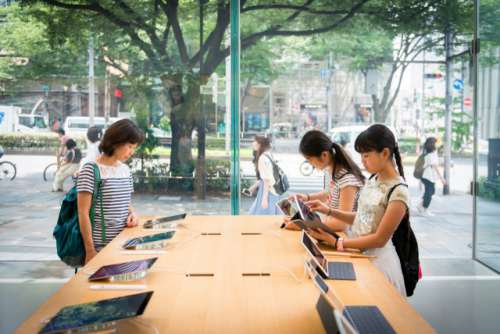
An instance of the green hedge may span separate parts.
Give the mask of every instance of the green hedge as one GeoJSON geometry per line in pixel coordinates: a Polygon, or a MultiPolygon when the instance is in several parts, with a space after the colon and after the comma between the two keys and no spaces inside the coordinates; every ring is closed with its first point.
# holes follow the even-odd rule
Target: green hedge
{"type": "MultiPolygon", "coordinates": [[[[60,145],[58,134],[49,132],[51,133],[4,133],[0,134],[0,144],[5,150],[14,151],[28,151],[32,150],[47,151],[55,151],[60,145]]],[[[84,137],[76,137],[75,139],[79,148],[85,148],[86,145],[84,137]]]]}
{"type": "Polygon", "coordinates": [[[206,140],[206,148],[209,149],[225,149],[225,138],[223,137],[219,138],[213,137],[207,137],[206,140]]]}
{"type": "Polygon", "coordinates": [[[493,181],[489,180],[485,177],[480,177],[478,181],[478,188],[477,192],[479,197],[485,197],[483,198],[491,199],[496,201],[500,201],[500,177],[499,177],[493,181]]]}
{"type": "MultiPolygon", "coordinates": [[[[149,159],[144,161],[144,167],[142,167],[139,158],[130,164],[134,179],[134,188],[140,191],[155,193],[163,193],[173,191],[193,191],[194,187],[194,172],[187,176],[181,177],[174,175],[170,172],[169,162],[162,162],[156,159],[149,159]]],[[[206,162],[207,191],[222,192],[229,191],[230,181],[230,164],[229,160],[209,159],[206,162]]]]}
{"type": "MultiPolygon", "coordinates": [[[[45,133],[4,133],[0,134],[0,144],[5,150],[14,151],[28,151],[32,150],[39,151],[55,151],[59,146],[59,140],[56,133],[49,132],[45,133]]],[[[219,149],[223,150],[225,147],[225,138],[206,137],[206,149],[219,149]]],[[[77,141],[78,147],[82,148],[86,148],[86,144],[84,135],[72,137],[72,138],[77,141]]]]}
{"type": "Polygon", "coordinates": [[[407,153],[405,154],[412,153],[416,153],[416,149],[418,144],[418,142],[417,138],[399,138],[398,143],[401,153],[407,153]]]}
{"type": "MultiPolygon", "coordinates": [[[[168,162],[161,162],[155,159],[146,161],[143,170],[138,160],[130,165],[134,179],[134,187],[137,191],[153,193],[165,193],[173,191],[190,192],[194,191],[194,174],[182,178],[171,175],[168,162]]],[[[214,192],[228,192],[230,189],[230,164],[229,160],[215,159],[207,159],[206,164],[207,190],[214,192]]],[[[241,178],[241,188],[249,187],[253,180],[245,179],[241,178]]]]}

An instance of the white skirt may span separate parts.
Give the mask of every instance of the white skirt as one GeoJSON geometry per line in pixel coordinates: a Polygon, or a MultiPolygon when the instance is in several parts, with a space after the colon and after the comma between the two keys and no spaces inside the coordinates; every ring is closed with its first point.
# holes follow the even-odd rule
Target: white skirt
{"type": "Polygon", "coordinates": [[[367,249],[363,254],[370,255],[374,255],[377,257],[369,260],[377,267],[396,288],[402,296],[406,298],[406,291],[400,262],[397,253],[390,239],[385,246],[381,248],[367,249]]]}

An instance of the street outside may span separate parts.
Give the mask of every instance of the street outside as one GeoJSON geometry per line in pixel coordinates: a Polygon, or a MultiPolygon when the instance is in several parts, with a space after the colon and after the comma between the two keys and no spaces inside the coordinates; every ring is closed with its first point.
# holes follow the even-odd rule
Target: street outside
{"type": "MultiPolygon", "coordinates": [[[[7,155],[3,158],[14,162],[17,167],[17,178],[13,181],[1,180],[2,196],[0,207],[0,266],[10,266],[11,270],[1,272],[0,276],[11,278],[25,277],[27,272],[23,264],[32,261],[57,263],[58,259],[55,253],[55,245],[51,233],[56,222],[60,203],[65,194],[50,192],[51,183],[43,181],[42,174],[44,168],[55,160],[52,156],[20,155],[7,155]]],[[[439,188],[431,206],[435,216],[426,218],[417,216],[412,209],[412,222],[421,243],[421,252],[423,256],[441,257],[471,257],[472,227],[472,197],[468,193],[472,176],[472,159],[455,159],[451,175],[452,195],[442,196],[439,188]]],[[[228,197],[211,197],[206,200],[197,200],[191,193],[181,196],[141,194],[136,193],[132,203],[140,215],[166,215],[184,211],[190,214],[230,214],[228,197]]],[[[286,147],[278,146],[279,150],[290,153],[274,153],[275,158],[288,176],[291,184],[291,192],[313,192],[323,188],[323,174],[315,170],[311,176],[302,176],[298,168],[304,160],[298,153],[292,153],[298,146],[298,142],[288,141],[286,147]]],[[[413,208],[418,204],[421,190],[417,180],[412,177],[412,165],[405,165],[405,171],[411,192],[413,208]]],[[[61,277],[64,267],[55,264],[51,266],[44,266],[45,277],[61,277]]],[[[242,175],[254,175],[253,164],[249,161],[241,161],[242,175]]],[[[251,205],[253,198],[241,197],[241,214],[245,213],[251,205]]],[[[70,187],[73,181],[67,180],[65,186],[66,191],[70,187]]]]}
{"type": "MultiPolygon", "coordinates": [[[[17,176],[14,181],[0,180],[0,292],[3,296],[0,308],[8,321],[0,325],[0,333],[8,333],[22,321],[74,274],[73,270],[60,262],[56,254],[52,230],[56,223],[59,209],[64,193],[51,192],[51,183],[43,181],[42,175],[44,168],[55,160],[52,156],[18,155],[5,155],[3,159],[13,161],[17,167],[17,176]],[[16,311],[10,308],[11,301],[17,304],[16,311]]],[[[411,222],[417,236],[425,281],[422,285],[422,294],[413,299],[414,306],[427,317],[432,318],[422,306],[428,289],[445,277],[481,277],[488,280],[495,276],[493,272],[471,260],[472,256],[472,196],[468,194],[472,173],[472,159],[456,158],[451,175],[452,195],[442,196],[443,189],[439,188],[431,206],[434,216],[423,218],[411,210],[411,222]]],[[[168,215],[183,212],[194,215],[230,215],[229,195],[198,200],[192,193],[181,195],[159,195],[134,193],[133,205],[140,215],[168,215]]],[[[285,146],[277,145],[276,152],[274,156],[290,179],[291,192],[314,192],[323,188],[323,174],[315,170],[311,176],[302,176],[298,168],[304,160],[296,151],[298,142],[287,142],[285,146]]],[[[500,204],[493,202],[479,200],[478,205],[478,244],[481,251],[476,255],[491,264],[498,256],[500,249],[495,245],[500,236],[496,221],[500,215],[500,204]]],[[[412,175],[412,164],[406,164],[405,171],[410,188],[412,209],[419,203],[421,190],[412,175]]],[[[242,176],[254,175],[253,164],[249,161],[241,161],[242,176]]],[[[246,213],[254,199],[242,196],[241,201],[241,213],[246,213]]],[[[480,165],[480,174],[485,176],[486,168],[484,162],[480,165]]],[[[72,180],[67,180],[65,190],[72,186],[72,180]]]]}

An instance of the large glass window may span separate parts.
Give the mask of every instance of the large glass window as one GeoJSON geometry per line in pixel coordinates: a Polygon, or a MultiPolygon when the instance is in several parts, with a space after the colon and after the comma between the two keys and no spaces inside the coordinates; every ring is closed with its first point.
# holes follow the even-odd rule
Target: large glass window
{"type": "Polygon", "coordinates": [[[490,0],[492,1],[479,1],[478,12],[477,32],[480,43],[479,53],[477,57],[477,109],[476,113],[477,119],[477,146],[476,157],[477,179],[475,220],[476,224],[475,231],[475,258],[500,272],[500,225],[498,219],[500,215],[500,98],[499,90],[500,80],[500,49],[498,32],[499,26],[497,16],[500,10],[500,1],[490,0]]]}

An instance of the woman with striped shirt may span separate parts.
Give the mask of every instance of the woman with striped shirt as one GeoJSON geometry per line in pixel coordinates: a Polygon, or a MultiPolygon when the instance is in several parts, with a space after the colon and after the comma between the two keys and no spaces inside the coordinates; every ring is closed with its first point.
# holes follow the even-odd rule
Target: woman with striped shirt
{"type": "MultiPolygon", "coordinates": [[[[315,211],[322,213],[326,216],[325,223],[335,230],[340,231],[344,231],[347,226],[345,223],[331,216],[331,210],[335,209],[339,209],[347,211],[356,211],[359,192],[364,183],[364,177],[360,169],[352,160],[342,147],[336,143],[332,142],[328,136],[322,132],[317,130],[313,130],[306,133],[300,142],[299,149],[302,155],[318,170],[324,170],[329,180],[329,190],[311,194],[297,194],[298,199],[303,201],[315,211]]],[[[287,229],[300,229],[295,224],[291,222],[289,217],[285,217],[285,225],[287,229]]]]}
{"type": "Polygon", "coordinates": [[[133,190],[133,182],[130,170],[124,162],[132,156],[136,147],[144,141],[144,134],[133,122],[127,119],[123,119],[112,124],[106,131],[99,146],[101,154],[96,161],[100,173],[101,183],[102,209],[100,203],[101,198],[96,199],[93,229],[90,219],[90,211],[92,204],[92,197],[96,187],[94,173],[94,163],[90,162],[83,166],[77,180],[79,223],[86,253],[85,264],[89,262],[95,255],[111,241],[126,227],[133,227],[137,225],[138,221],[131,205],[131,198],[133,190]]]}

